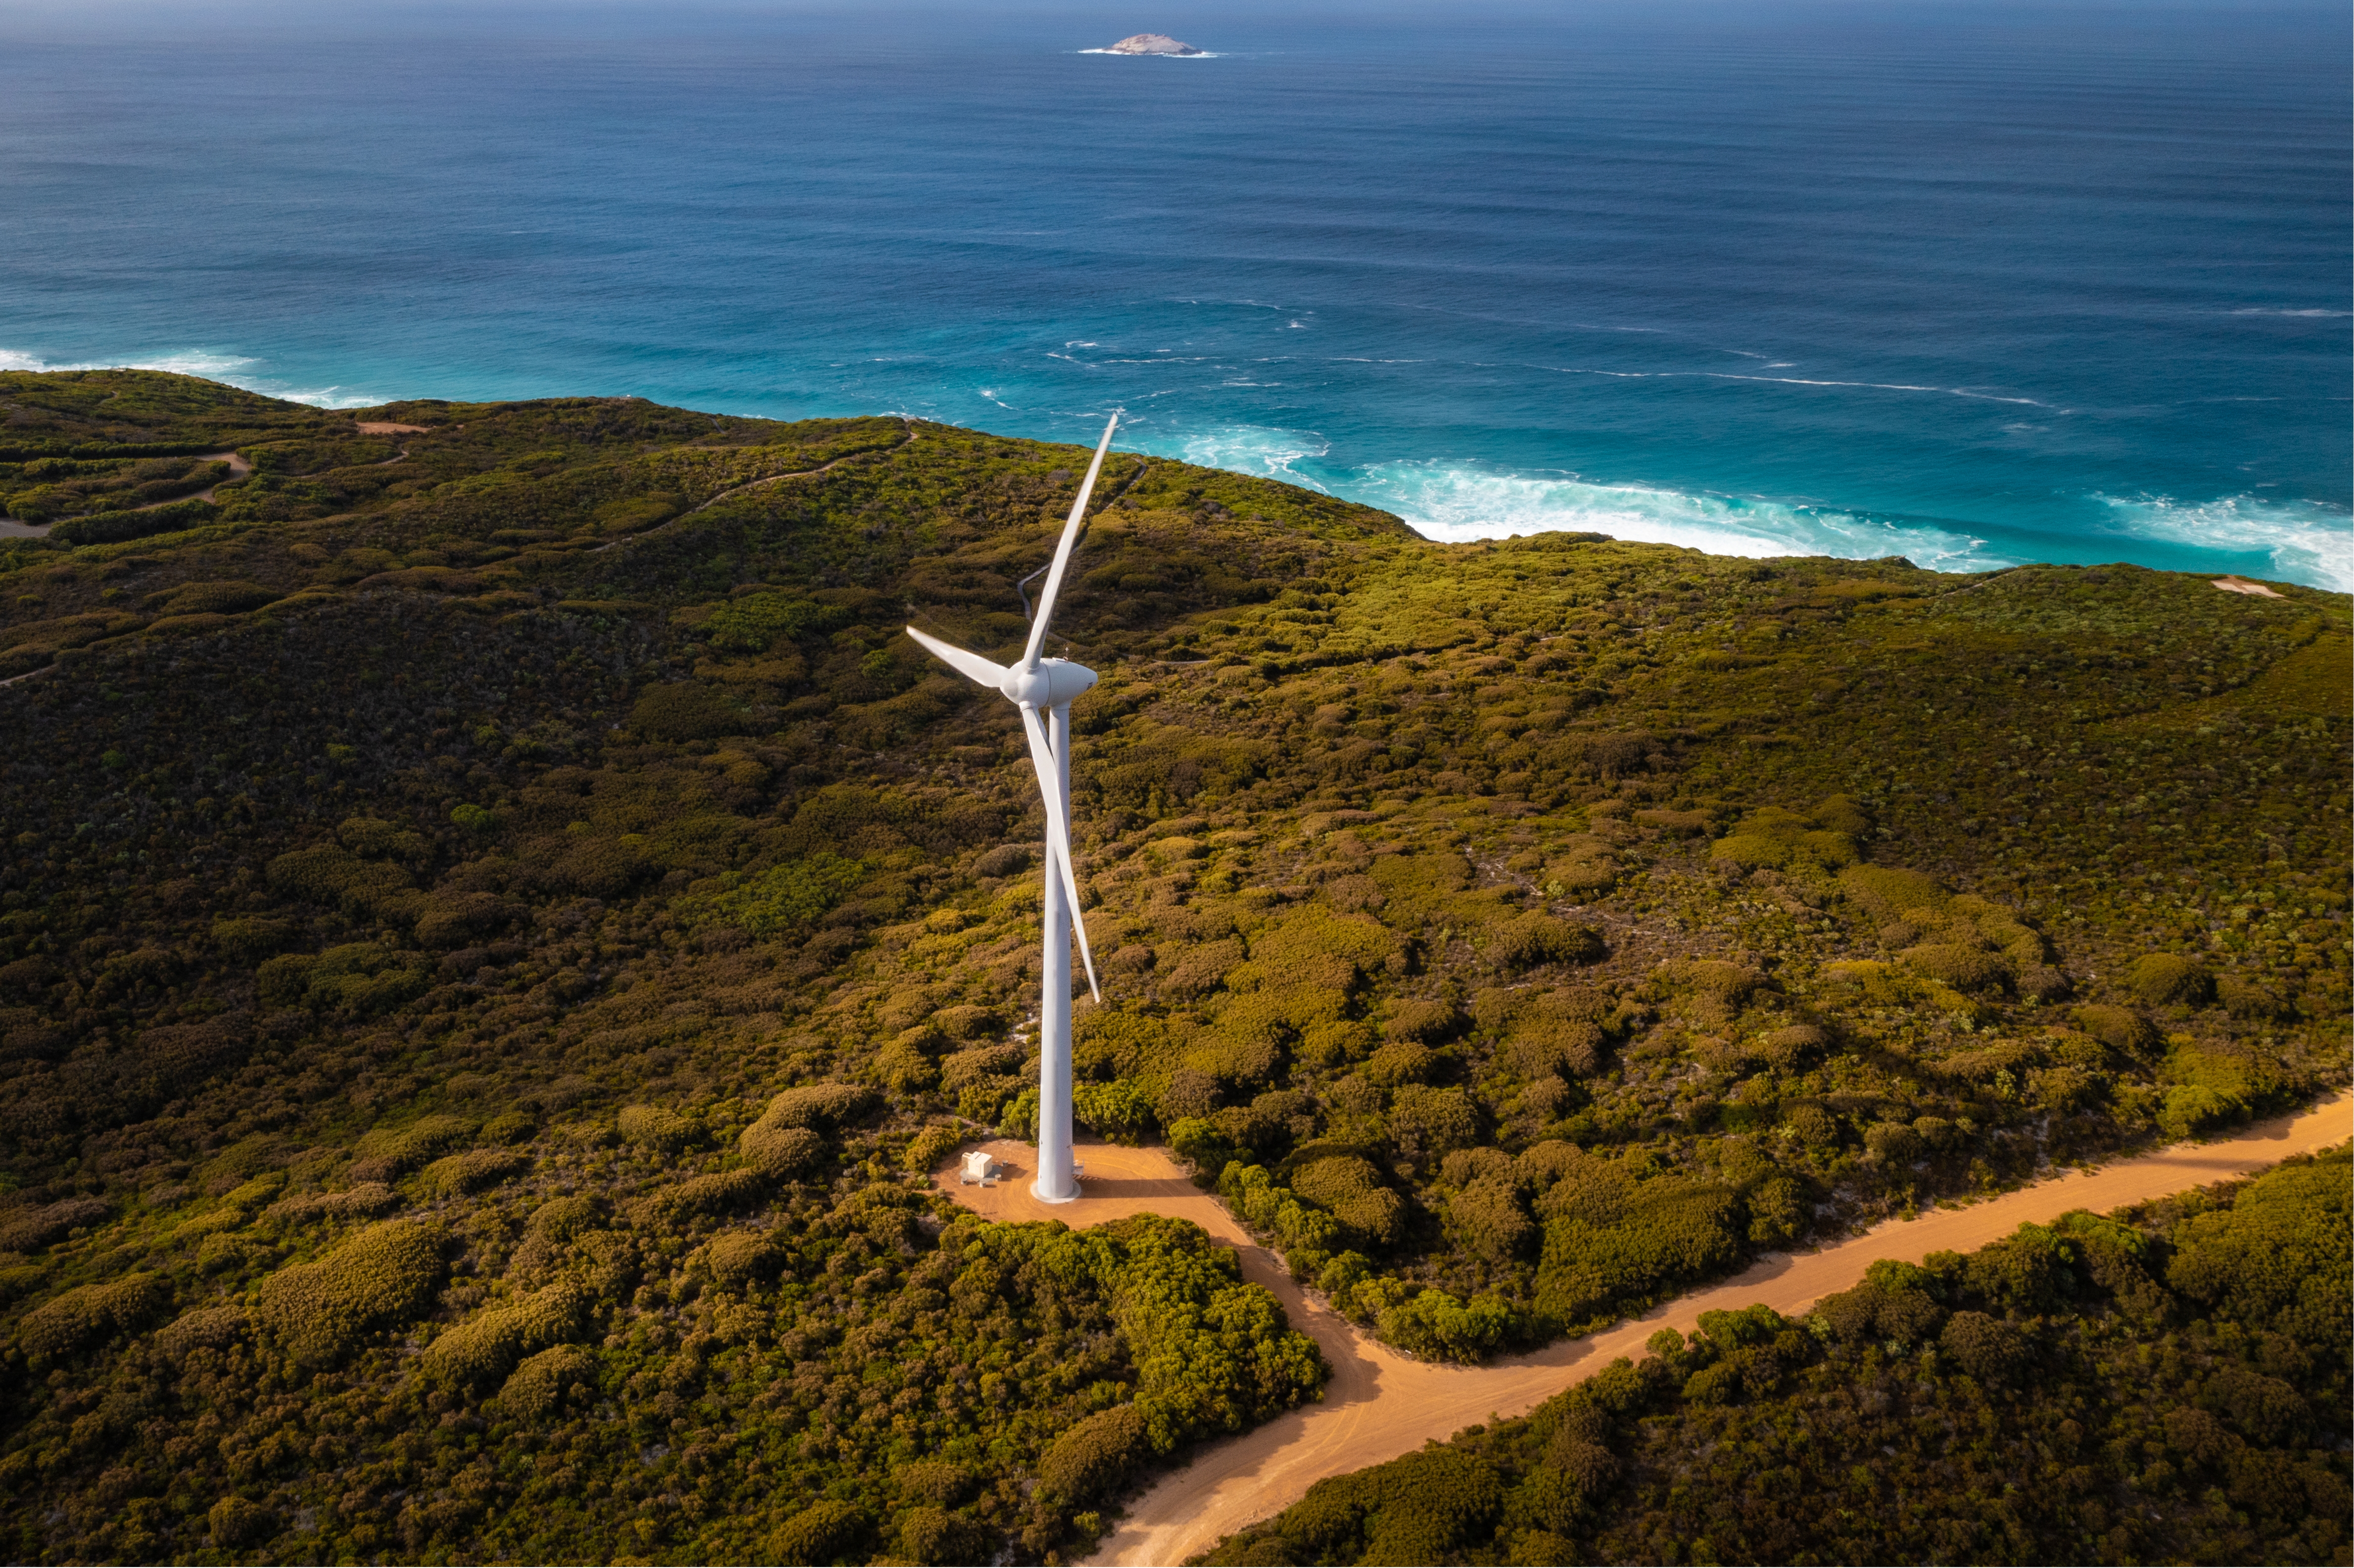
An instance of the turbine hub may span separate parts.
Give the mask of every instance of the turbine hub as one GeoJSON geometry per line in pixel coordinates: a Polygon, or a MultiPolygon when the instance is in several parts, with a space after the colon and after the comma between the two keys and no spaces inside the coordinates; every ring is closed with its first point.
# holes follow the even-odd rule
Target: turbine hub
{"type": "Polygon", "coordinates": [[[1096,673],[1065,659],[1043,658],[1035,669],[1026,670],[1017,666],[1008,670],[999,689],[1011,700],[1043,711],[1064,705],[1097,683],[1096,673]]]}

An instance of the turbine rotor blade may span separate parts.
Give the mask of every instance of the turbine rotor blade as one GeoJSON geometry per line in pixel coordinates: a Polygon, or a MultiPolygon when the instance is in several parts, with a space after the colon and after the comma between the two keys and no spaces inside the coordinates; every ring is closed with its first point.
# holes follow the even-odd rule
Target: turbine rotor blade
{"type": "Polygon", "coordinates": [[[1072,859],[1068,825],[1061,795],[1058,767],[1047,737],[1044,717],[1034,707],[1025,704],[1021,710],[1048,819],[1049,876],[1059,873],[1092,996],[1100,1004],[1101,996],[1092,961],[1072,859]]]}
{"type": "Polygon", "coordinates": [[[1119,415],[1114,413],[1107,424],[1057,546],[1032,625],[1023,661],[1023,668],[1034,669],[1039,661],[1049,621],[1087,505],[1100,471],[1119,415]]]}
{"type": "Polygon", "coordinates": [[[905,629],[908,635],[932,654],[977,683],[991,688],[1000,688],[1007,673],[1006,669],[979,655],[956,647],[909,626],[905,629]]]}

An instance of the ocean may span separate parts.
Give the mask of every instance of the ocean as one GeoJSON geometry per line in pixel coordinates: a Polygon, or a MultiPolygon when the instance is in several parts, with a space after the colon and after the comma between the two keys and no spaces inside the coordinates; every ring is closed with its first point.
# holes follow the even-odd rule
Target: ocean
{"type": "Polygon", "coordinates": [[[29,2],[0,16],[0,366],[159,366],[325,405],[607,393],[777,418],[894,410],[1034,438],[1090,440],[1107,409],[1126,409],[1124,447],[1286,479],[1389,509],[1440,539],[1577,529],[1747,555],[1901,556],[1945,571],[2032,560],[2131,562],[2354,589],[2354,493],[2349,493],[2349,21],[2345,6],[1702,4],[1360,8],[701,7],[622,0],[558,8],[56,5],[29,2]],[[1137,30],[1168,31],[1211,52],[1182,60],[1087,53],[1137,30]]]}

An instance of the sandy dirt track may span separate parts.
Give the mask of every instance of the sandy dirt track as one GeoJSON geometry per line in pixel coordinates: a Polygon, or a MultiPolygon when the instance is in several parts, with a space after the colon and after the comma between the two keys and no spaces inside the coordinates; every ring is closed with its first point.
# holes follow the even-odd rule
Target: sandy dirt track
{"type": "Polygon", "coordinates": [[[1309,1296],[1271,1252],[1257,1245],[1214,1197],[1194,1187],[1165,1150],[1086,1143],[1076,1150],[1086,1168],[1082,1199],[1061,1206],[1041,1203],[1028,1193],[1035,1151],[1023,1143],[983,1144],[1010,1171],[992,1189],[960,1185],[953,1160],[935,1172],[935,1185],[974,1211],[1002,1222],[1054,1219],[1082,1228],[1147,1211],[1185,1218],[1237,1248],[1245,1276],[1277,1295],[1294,1324],[1315,1339],[1334,1371],[1320,1403],[1297,1409],[1247,1434],[1213,1445],[1138,1498],[1093,1563],[1178,1564],[1235,1530],[1288,1507],[1317,1480],[1394,1457],[1493,1417],[1520,1414],[1622,1356],[1640,1359],[1647,1340],[1662,1326],[1690,1330],[1702,1312],[1762,1302],[1789,1315],[1860,1281],[1871,1263],[1888,1258],[1915,1261],[1936,1250],[1967,1251],[2075,1209],[2105,1211],[2239,1176],[2354,1138],[2354,1096],[2342,1094],[2306,1112],[2253,1125],[2232,1139],[2178,1146],[2089,1171],[2070,1171],[2034,1186],[1961,1207],[1938,1209],[1803,1255],[1769,1255],[1735,1277],[1601,1333],[1473,1369],[1418,1362],[1388,1350],[1309,1296]]]}

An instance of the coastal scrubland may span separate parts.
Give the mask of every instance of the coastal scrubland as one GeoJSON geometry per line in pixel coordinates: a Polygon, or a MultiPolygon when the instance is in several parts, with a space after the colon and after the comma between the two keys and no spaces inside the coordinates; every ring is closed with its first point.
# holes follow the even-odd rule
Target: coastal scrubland
{"type": "MultiPolygon", "coordinates": [[[[1315,1397],[1314,1348],[1189,1224],[991,1227],[928,1192],[924,1174],[962,1141],[1032,1125],[1041,821],[1012,711],[928,662],[901,626],[1002,652],[1085,465],[1083,450],[895,418],[767,422],[595,398],[324,412],[153,372],[0,376],[15,515],[59,519],[48,538],[1,538],[0,983],[0,1539],[16,1558],[1049,1559],[1086,1550],[1126,1486],[1194,1444],[1315,1397]],[[252,471],[161,505],[110,481],[48,503],[81,469],[220,453],[252,471]]],[[[2272,599],[2127,567],[1937,576],[1899,561],[1738,560],[1573,535],[1439,546],[1384,514],[1270,482],[1115,452],[1054,639],[1103,677],[1075,711],[1078,862],[1106,1001],[1077,1006],[1078,1118],[1101,1138],[1163,1140],[1335,1306],[1414,1355],[1468,1361],[1609,1320],[1767,1251],[2133,1145],[2222,1128],[2348,1081],[2349,601],[2285,584],[2272,599]]],[[[1790,1387],[1861,1376],[1838,1337],[1780,1327],[1790,1387]]],[[[1956,1320],[2062,1311],[1988,1295],[1964,1271],[1917,1290],[1956,1320]]],[[[1661,1353],[1679,1392],[1747,1340],[1661,1353]]],[[[1465,1553],[1514,1549],[1490,1520],[1450,1537],[1465,1553]]],[[[1541,1528],[1599,1542],[1598,1512],[1541,1528]]]]}
{"type": "Polygon", "coordinates": [[[1210,1564],[1815,1562],[2324,1563],[2343,1560],[2349,1532],[2349,1167],[2343,1149],[2240,1182],[2105,1217],[2078,1213],[1972,1253],[1874,1266],[1867,1281],[1793,1321],[1763,1306],[1703,1314],[1696,1335],[1661,1330],[1639,1363],[1624,1359],[1523,1418],[1480,1426],[1378,1467],[1319,1482],[1299,1504],[1198,1559],[1210,1564]]]}

